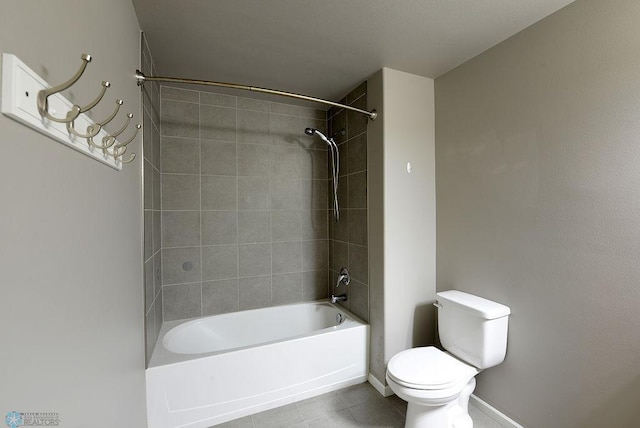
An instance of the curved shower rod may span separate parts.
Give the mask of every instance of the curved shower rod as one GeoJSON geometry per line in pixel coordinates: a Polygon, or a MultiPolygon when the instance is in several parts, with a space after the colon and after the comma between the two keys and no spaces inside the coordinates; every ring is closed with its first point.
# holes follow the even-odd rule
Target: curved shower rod
{"type": "Polygon", "coordinates": [[[369,111],[338,103],[319,98],[283,91],[259,87],[231,83],[202,80],[182,78],[155,76],[147,76],[138,69],[135,74],[138,86],[142,86],[147,81],[155,81],[179,83],[193,84],[209,86],[223,87],[250,91],[264,93],[315,102],[338,107],[357,112],[368,116],[370,120],[375,120],[378,114],[376,110],[369,111]]]}

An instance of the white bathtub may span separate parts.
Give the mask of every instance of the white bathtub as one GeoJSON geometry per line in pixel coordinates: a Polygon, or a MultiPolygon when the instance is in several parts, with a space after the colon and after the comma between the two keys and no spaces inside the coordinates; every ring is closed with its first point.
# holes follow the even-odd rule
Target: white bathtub
{"type": "Polygon", "coordinates": [[[146,375],[148,428],[202,428],[294,402],[337,389],[366,381],[368,369],[368,325],[347,311],[326,302],[310,302],[220,315],[192,320],[164,323],[146,375]]]}

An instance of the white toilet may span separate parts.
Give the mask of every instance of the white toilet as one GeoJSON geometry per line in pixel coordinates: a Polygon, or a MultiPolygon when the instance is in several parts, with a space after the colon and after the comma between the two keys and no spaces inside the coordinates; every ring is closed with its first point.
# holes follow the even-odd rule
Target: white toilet
{"type": "Polygon", "coordinates": [[[479,371],[503,363],[506,353],[509,307],[474,295],[454,290],[437,293],[436,305],[438,309],[438,330],[441,344],[449,352],[444,352],[434,347],[423,347],[406,350],[395,355],[388,363],[386,379],[390,387],[399,397],[408,402],[405,428],[473,428],[473,423],[468,413],[468,400],[476,385],[475,376],[479,371]]]}

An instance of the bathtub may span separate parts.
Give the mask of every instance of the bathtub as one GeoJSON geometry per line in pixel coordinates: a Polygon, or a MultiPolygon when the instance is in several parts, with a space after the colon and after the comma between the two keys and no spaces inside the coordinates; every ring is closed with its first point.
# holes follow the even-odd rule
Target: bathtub
{"type": "Polygon", "coordinates": [[[203,428],[294,402],[365,381],[368,371],[368,348],[369,326],[352,314],[327,302],[305,303],[244,311],[190,320],[164,323],[146,374],[148,428],[203,428]]]}

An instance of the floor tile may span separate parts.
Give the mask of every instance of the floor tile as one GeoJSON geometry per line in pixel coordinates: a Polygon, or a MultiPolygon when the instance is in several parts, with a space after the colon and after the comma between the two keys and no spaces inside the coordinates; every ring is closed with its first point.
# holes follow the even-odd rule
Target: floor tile
{"type": "Polygon", "coordinates": [[[237,419],[211,427],[209,428],[254,428],[253,420],[251,416],[247,416],[242,418],[237,419]]]}
{"type": "Polygon", "coordinates": [[[326,414],[323,417],[307,422],[307,428],[348,428],[357,427],[361,426],[356,421],[349,411],[350,410],[345,409],[340,411],[326,414]]]}
{"type": "Polygon", "coordinates": [[[325,394],[302,401],[297,404],[298,409],[305,421],[311,421],[328,415],[346,408],[345,404],[337,392],[331,392],[326,394],[325,394]]]}
{"type": "Polygon", "coordinates": [[[291,427],[300,423],[304,424],[304,420],[298,409],[297,404],[294,403],[256,414],[252,415],[252,417],[255,428],[280,428],[291,427]]]}

